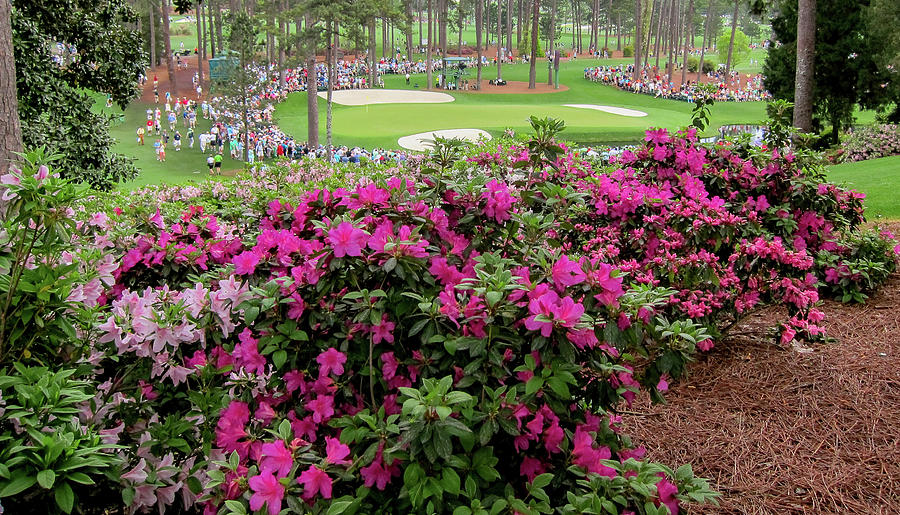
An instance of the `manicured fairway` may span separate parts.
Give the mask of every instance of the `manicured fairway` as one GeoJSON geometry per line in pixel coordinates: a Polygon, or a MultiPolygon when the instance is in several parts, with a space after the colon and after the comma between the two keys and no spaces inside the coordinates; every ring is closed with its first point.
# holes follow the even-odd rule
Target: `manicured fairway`
{"type": "Polygon", "coordinates": [[[828,179],[834,182],[843,183],[866,194],[865,205],[868,218],[872,220],[879,216],[893,220],[900,220],[900,194],[897,187],[900,182],[900,156],[894,156],[885,158],[842,164],[829,167],[828,172],[828,179]]]}
{"type": "MultiPolygon", "coordinates": [[[[673,129],[689,124],[692,104],[680,101],[666,100],[624,92],[612,87],[586,81],[583,77],[583,68],[595,65],[601,61],[579,60],[561,63],[560,82],[569,87],[568,91],[537,94],[482,94],[467,92],[451,92],[457,101],[443,104],[385,104],[365,106],[334,106],[334,137],[336,143],[348,142],[365,146],[395,147],[398,137],[438,129],[471,128],[483,129],[496,136],[508,127],[521,131],[529,128],[528,120],[531,115],[564,119],[568,127],[562,137],[585,144],[632,142],[638,140],[648,126],[661,126],[673,129]],[[646,117],[638,118],[564,106],[567,104],[595,104],[635,109],[649,113],[646,117]]],[[[718,103],[713,108],[712,128],[706,132],[712,134],[720,125],[754,123],[764,120],[764,104],[760,102],[718,103]]],[[[305,139],[307,111],[305,93],[292,95],[276,109],[276,118],[280,127],[300,139],[305,139]]],[[[503,67],[503,77],[508,80],[528,81],[528,65],[518,64],[503,67]]],[[[403,77],[388,75],[385,79],[387,89],[416,89],[406,85],[403,77]]],[[[538,63],[538,80],[546,82],[547,72],[545,63],[538,63]]],[[[485,80],[496,76],[496,68],[484,68],[483,75],[485,80]]],[[[426,77],[417,75],[411,81],[422,89],[426,77]]],[[[326,103],[319,100],[320,116],[324,116],[326,103]]],[[[320,123],[320,132],[324,138],[324,123],[320,123]]]]}

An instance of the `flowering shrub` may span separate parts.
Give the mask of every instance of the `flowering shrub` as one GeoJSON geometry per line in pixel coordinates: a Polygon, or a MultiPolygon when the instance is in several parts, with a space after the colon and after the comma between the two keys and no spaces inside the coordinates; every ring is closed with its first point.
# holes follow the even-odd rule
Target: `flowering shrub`
{"type": "Polygon", "coordinates": [[[900,155],[900,126],[893,124],[880,124],[853,130],[843,141],[844,159],[851,161],[859,161],[896,155],[900,155]]]}
{"type": "Polygon", "coordinates": [[[844,302],[864,302],[867,298],[867,294],[875,291],[897,268],[897,258],[900,253],[900,244],[897,244],[892,233],[875,229],[851,234],[837,243],[837,248],[830,250],[821,249],[816,256],[817,275],[823,283],[821,288],[844,302]]]}
{"type": "MultiPolygon", "coordinates": [[[[321,163],[254,173],[229,183],[160,188],[130,197],[117,194],[87,200],[76,213],[73,246],[102,250],[115,264],[87,255],[82,266],[103,270],[108,286],[78,290],[95,309],[82,315],[80,373],[97,384],[92,398],[80,405],[79,423],[100,432],[113,454],[123,503],[133,512],[150,511],[368,513],[678,513],[685,503],[710,501],[715,496],[687,465],[676,469],[644,460],[644,450],[622,433],[618,411],[644,389],[657,400],[697,353],[710,350],[723,332],[751,309],[771,302],[788,305],[789,315],[780,328],[780,340],[822,335],[818,288],[827,282],[827,252],[842,260],[867,259],[888,247],[887,235],[856,236],[862,217],[861,196],[824,183],[803,156],[763,153],[743,145],[701,147],[693,132],[648,131],[645,144],[602,170],[578,159],[554,138],[562,123],[536,121],[537,135],[528,141],[508,139],[468,150],[442,140],[430,157],[362,176],[346,172],[342,184],[331,183],[321,163]],[[302,185],[303,176],[320,184],[302,185]]],[[[885,274],[871,274],[865,288],[874,288],[885,274]]]]}

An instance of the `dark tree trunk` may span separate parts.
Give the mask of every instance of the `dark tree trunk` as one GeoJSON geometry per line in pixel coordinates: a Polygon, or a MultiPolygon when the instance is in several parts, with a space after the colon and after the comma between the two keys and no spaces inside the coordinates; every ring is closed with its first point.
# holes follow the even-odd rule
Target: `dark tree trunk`
{"type": "Polygon", "coordinates": [[[689,4],[687,14],[685,17],[685,31],[683,55],[681,83],[683,90],[687,77],[687,67],[689,51],[688,27],[687,24],[692,24],[693,18],[694,0],[689,0],[689,4]]]}
{"type": "Polygon", "coordinates": [[[195,10],[197,25],[198,43],[197,52],[198,68],[198,80],[201,87],[204,83],[204,69],[203,67],[206,60],[206,50],[202,11],[202,3],[198,1],[199,2],[195,2],[195,10]]]}
{"type": "Polygon", "coordinates": [[[175,63],[173,57],[171,46],[169,12],[169,0],[163,0],[161,12],[163,23],[163,27],[164,47],[166,55],[168,77],[170,82],[169,87],[174,98],[177,94],[177,88],[175,70],[175,63]]]}
{"type": "MultiPolygon", "coordinates": [[[[319,130],[317,84],[317,79],[315,67],[316,61],[316,43],[311,39],[307,41],[306,58],[307,80],[308,141],[309,149],[314,151],[318,148],[319,140],[319,130]]],[[[315,24],[308,13],[305,20],[306,27],[311,27],[315,24]]]]}
{"type": "Polygon", "coordinates": [[[377,55],[376,57],[377,50],[376,33],[377,29],[376,24],[376,19],[373,15],[369,23],[368,43],[369,69],[369,88],[374,88],[376,83],[377,73],[377,55]]]}
{"type": "Polygon", "coordinates": [[[620,51],[622,50],[622,41],[621,18],[621,13],[618,13],[617,18],[616,28],[617,46],[617,50],[620,51]]]}
{"type": "Polygon", "coordinates": [[[15,60],[13,51],[11,17],[11,0],[0,0],[0,121],[0,174],[5,174],[11,163],[17,161],[16,153],[22,152],[22,136],[18,111],[15,60]]]}
{"type": "MultiPolygon", "coordinates": [[[[812,131],[812,118],[814,73],[816,14],[816,0],[799,0],[798,13],[797,40],[797,55],[795,81],[795,93],[793,117],[793,125],[804,132],[812,131]]],[[[837,135],[836,128],[834,134],[837,135]]]]}
{"type": "Polygon", "coordinates": [[[518,48],[521,43],[522,34],[523,18],[523,0],[517,0],[517,12],[516,35],[516,47],[518,48]]]}
{"type": "Polygon", "coordinates": [[[480,91],[482,87],[482,66],[483,50],[482,46],[483,28],[483,22],[484,0],[476,0],[475,7],[476,53],[477,61],[476,65],[477,69],[476,84],[476,88],[480,91]]]}
{"type": "Polygon", "coordinates": [[[605,37],[605,41],[604,48],[608,49],[609,47],[610,30],[612,23],[612,13],[613,7],[612,0],[609,0],[608,11],[606,17],[605,37]]]}
{"type": "Polygon", "coordinates": [[[214,0],[215,4],[214,10],[216,22],[216,32],[217,46],[221,51],[224,47],[223,40],[223,19],[220,5],[218,0],[214,0]]]}
{"type": "Polygon", "coordinates": [[[496,51],[497,59],[497,78],[498,80],[502,79],[502,50],[501,52],[503,38],[502,29],[502,4],[503,0],[497,0],[497,15],[496,19],[497,23],[496,25],[497,43],[496,51]]]}
{"type": "Polygon", "coordinates": [[[708,42],[708,38],[711,25],[711,20],[715,13],[714,6],[714,0],[710,0],[707,11],[706,20],[702,45],[697,74],[697,83],[700,84],[703,71],[703,66],[705,57],[705,53],[708,42]]]}
{"type": "Polygon", "coordinates": [[[507,51],[511,53],[512,45],[512,16],[513,0],[508,0],[507,6],[506,17],[506,45],[507,51]]]}
{"type": "Polygon", "coordinates": [[[156,13],[155,15],[156,7],[154,2],[150,2],[148,9],[149,32],[150,42],[150,67],[153,68],[158,65],[156,46],[156,13]]]}
{"type": "MultiPolygon", "coordinates": [[[[418,0],[418,25],[419,31],[418,35],[419,45],[420,49],[423,45],[423,28],[422,19],[423,17],[422,0],[418,0]]],[[[410,54],[409,58],[412,59],[412,54],[410,54]]]]}
{"type": "Polygon", "coordinates": [[[411,62],[413,59],[413,44],[412,27],[413,19],[412,0],[404,0],[405,4],[405,10],[407,17],[404,28],[405,30],[407,57],[411,62]]]}
{"type": "Polygon", "coordinates": [[[635,25],[633,46],[634,50],[634,80],[638,81],[641,76],[642,41],[641,37],[642,27],[642,4],[641,0],[635,0],[636,5],[635,16],[635,25]]]}
{"type": "Polygon", "coordinates": [[[208,0],[206,7],[206,12],[205,35],[208,39],[210,50],[209,58],[214,58],[216,55],[217,44],[216,39],[214,36],[214,28],[215,28],[213,12],[213,0],[208,0]]]}
{"type": "Polygon", "coordinates": [[[432,63],[433,33],[433,19],[432,0],[427,0],[427,9],[428,13],[427,28],[428,38],[427,36],[426,51],[426,89],[430,90],[433,84],[432,63]]]}
{"type": "Polygon", "coordinates": [[[548,68],[548,85],[553,85],[553,68],[552,63],[556,40],[556,24],[557,4],[557,0],[552,0],[551,8],[550,29],[550,33],[547,38],[551,42],[548,46],[548,50],[550,53],[550,58],[551,64],[548,68]]]}
{"type": "MultiPolygon", "coordinates": [[[[659,66],[660,44],[660,34],[662,31],[662,20],[663,16],[658,15],[657,26],[653,47],[653,51],[655,59],[655,66],[658,70],[659,66]]],[[[661,6],[660,13],[668,6],[668,2],[665,0],[659,0],[660,8],[661,6]]],[[[658,9],[654,9],[651,13],[651,30],[652,28],[652,18],[658,9]]]]}
{"type": "Polygon", "coordinates": [[[726,66],[726,81],[730,81],[730,75],[732,62],[733,50],[737,25],[737,19],[740,0],[735,0],[735,8],[734,6],[730,41],[728,51],[726,66]]]}
{"type": "Polygon", "coordinates": [[[442,57],[441,62],[441,87],[446,87],[447,82],[446,71],[446,59],[448,55],[448,32],[449,0],[441,0],[441,37],[441,53],[442,57]]]}
{"type": "Polygon", "coordinates": [[[540,0],[533,0],[532,24],[531,43],[530,68],[529,75],[529,89],[535,89],[536,85],[536,63],[538,47],[539,31],[539,22],[540,0]]]}

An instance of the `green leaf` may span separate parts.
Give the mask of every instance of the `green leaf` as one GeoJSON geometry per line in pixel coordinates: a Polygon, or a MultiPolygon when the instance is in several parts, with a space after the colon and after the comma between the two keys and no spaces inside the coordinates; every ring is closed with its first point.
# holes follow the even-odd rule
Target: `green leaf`
{"type": "Polygon", "coordinates": [[[74,493],[70,485],[64,482],[54,489],[54,496],[57,504],[64,513],[71,513],[74,506],[74,493]]]}
{"type": "Polygon", "coordinates": [[[325,515],[337,515],[341,514],[352,504],[352,500],[335,500],[331,505],[325,515]]]}
{"type": "Polygon", "coordinates": [[[539,390],[540,390],[544,383],[543,379],[540,376],[536,375],[527,381],[526,386],[526,395],[531,395],[535,394],[539,390]]]}
{"type": "Polygon", "coordinates": [[[272,354],[272,360],[275,365],[278,370],[283,366],[287,359],[287,352],[284,350],[279,350],[272,354]]]}
{"type": "Polygon", "coordinates": [[[53,470],[43,470],[37,473],[37,481],[40,486],[45,489],[51,489],[55,483],[56,475],[53,470]]]}
{"type": "Polygon", "coordinates": [[[4,486],[0,492],[0,497],[6,497],[15,495],[29,488],[35,484],[37,480],[35,477],[31,476],[22,475],[15,478],[4,486]]]}
{"type": "Polygon", "coordinates": [[[460,492],[460,478],[456,471],[451,468],[444,468],[442,474],[441,485],[444,491],[457,496],[460,492]]]}
{"type": "Polygon", "coordinates": [[[548,485],[552,482],[553,474],[551,473],[545,473],[539,475],[535,477],[534,481],[532,483],[532,488],[543,488],[548,485]]]}

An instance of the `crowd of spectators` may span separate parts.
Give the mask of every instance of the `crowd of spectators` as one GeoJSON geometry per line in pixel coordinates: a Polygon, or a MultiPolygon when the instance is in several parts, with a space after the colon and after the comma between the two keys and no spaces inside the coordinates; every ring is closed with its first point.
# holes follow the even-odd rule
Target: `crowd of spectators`
{"type": "MultiPolygon", "coordinates": [[[[656,97],[693,102],[701,92],[697,89],[696,72],[688,73],[688,77],[692,77],[696,80],[689,80],[683,85],[677,84],[663,71],[648,66],[643,69],[639,80],[634,79],[634,65],[599,66],[584,69],[584,77],[589,80],[613,86],[626,91],[650,95],[656,97]]],[[[727,74],[719,70],[705,74],[706,82],[717,86],[713,98],[718,101],[758,101],[771,99],[771,94],[764,89],[761,75],[749,76],[742,88],[740,74],[736,72],[727,74]]]]}

